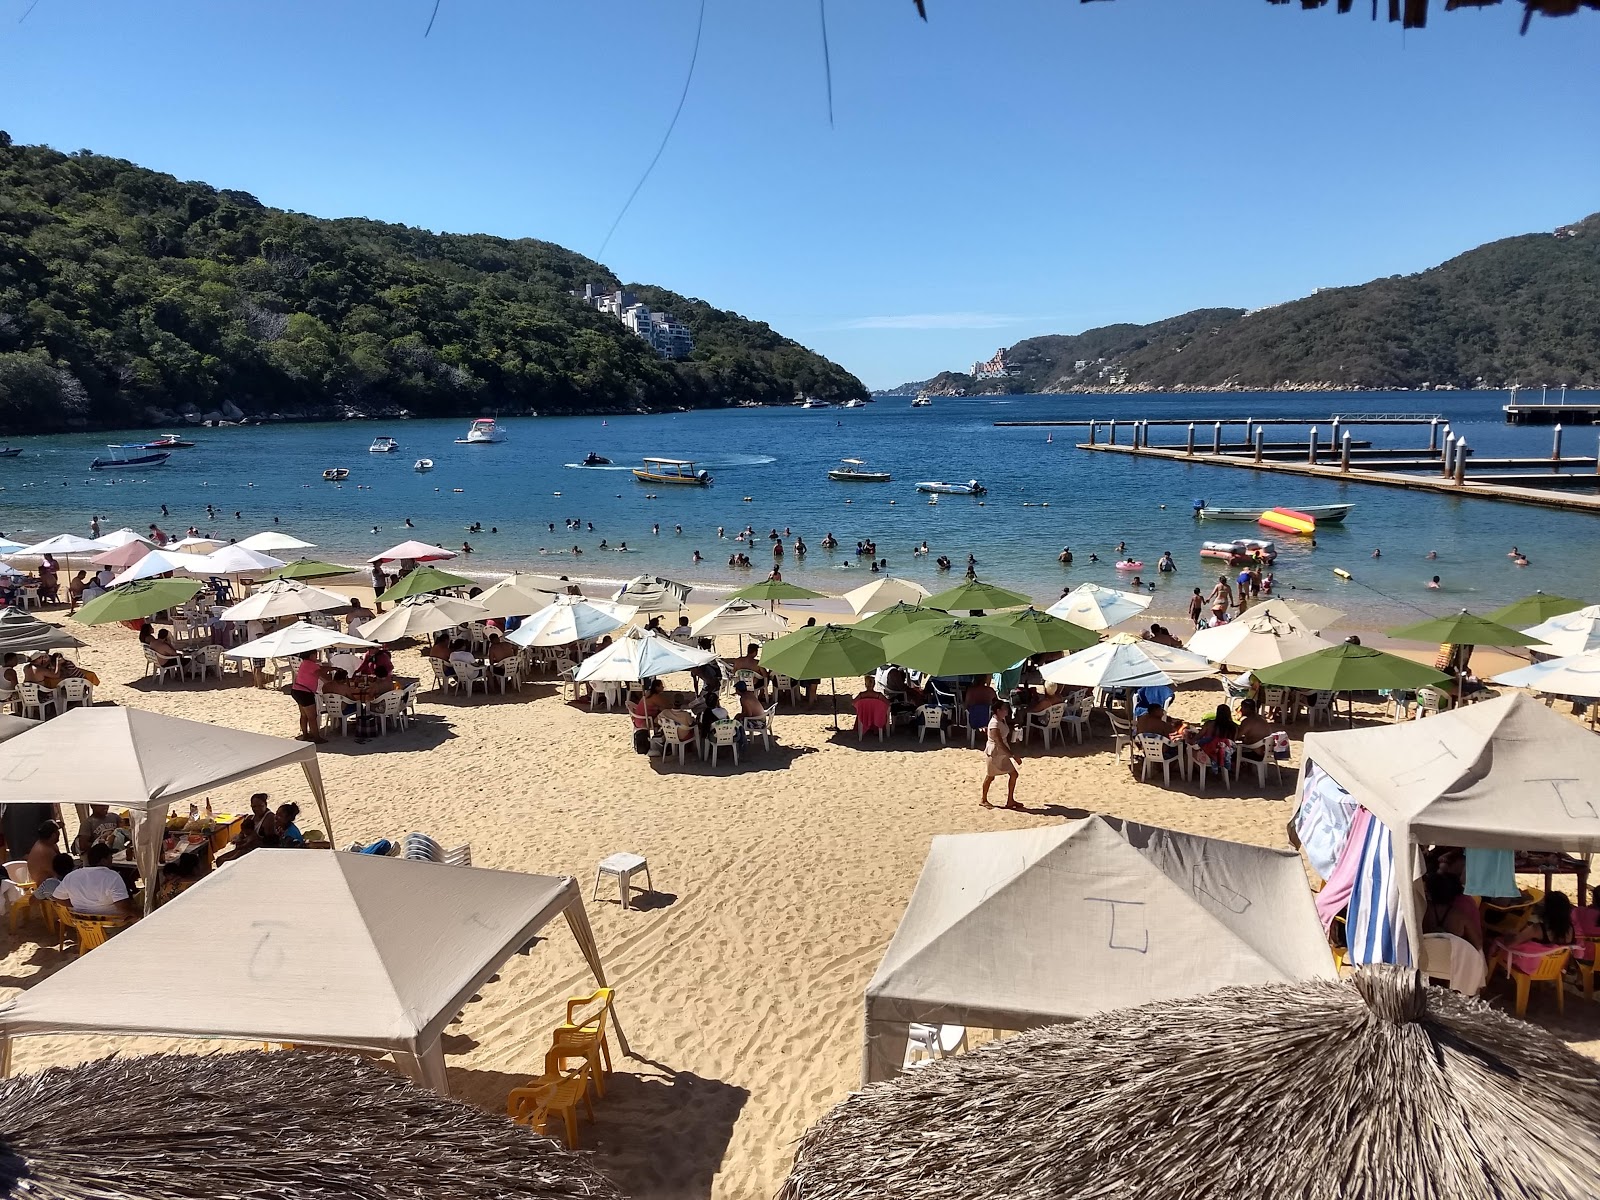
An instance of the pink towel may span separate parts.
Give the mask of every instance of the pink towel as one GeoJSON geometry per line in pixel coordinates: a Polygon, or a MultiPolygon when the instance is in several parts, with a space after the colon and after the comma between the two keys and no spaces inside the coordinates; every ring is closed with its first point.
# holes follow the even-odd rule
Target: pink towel
{"type": "Polygon", "coordinates": [[[1538,968],[1542,960],[1551,955],[1563,951],[1573,951],[1575,947],[1568,945],[1554,945],[1531,941],[1508,945],[1498,942],[1498,948],[1506,954],[1511,966],[1527,974],[1533,974],[1538,968]]]}
{"type": "Polygon", "coordinates": [[[1366,808],[1359,808],[1354,818],[1341,855],[1331,875],[1315,898],[1317,911],[1325,930],[1329,930],[1335,918],[1347,907],[1359,869],[1367,827],[1373,818],[1366,808]]]}

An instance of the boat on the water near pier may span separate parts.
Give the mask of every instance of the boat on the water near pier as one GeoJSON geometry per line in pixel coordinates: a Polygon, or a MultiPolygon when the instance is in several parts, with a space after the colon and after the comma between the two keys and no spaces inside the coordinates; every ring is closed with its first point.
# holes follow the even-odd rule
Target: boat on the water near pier
{"type": "MultiPolygon", "coordinates": [[[[1240,508],[1227,508],[1208,505],[1203,502],[1195,510],[1197,518],[1213,520],[1257,522],[1268,509],[1262,507],[1240,508]]],[[[1342,523],[1355,504],[1342,504],[1294,506],[1293,511],[1315,519],[1319,525],[1342,523]]]]}
{"type": "Polygon", "coordinates": [[[331,468],[322,471],[322,478],[327,481],[341,481],[348,478],[350,474],[349,468],[331,468]]]}
{"type": "Polygon", "coordinates": [[[0,447],[0,458],[14,458],[20,456],[22,452],[21,447],[0,447]]]}
{"type": "Polygon", "coordinates": [[[377,454],[397,452],[400,448],[399,443],[392,437],[385,435],[378,435],[369,446],[369,453],[377,454]]]}
{"type": "Polygon", "coordinates": [[[424,457],[417,459],[414,463],[414,470],[418,472],[424,472],[431,471],[435,465],[433,459],[424,457]]]}
{"type": "Polygon", "coordinates": [[[925,392],[920,392],[913,400],[910,407],[916,408],[932,406],[932,398],[925,392]]]}
{"type": "Polygon", "coordinates": [[[142,454],[128,454],[128,450],[143,450],[143,446],[112,445],[107,448],[118,453],[105,457],[97,457],[90,463],[90,469],[97,470],[163,465],[171,456],[168,452],[142,454]]]}
{"type": "Polygon", "coordinates": [[[504,431],[497,427],[495,420],[491,418],[481,418],[472,422],[468,432],[464,438],[456,439],[456,444],[490,444],[503,442],[506,437],[504,431]]]}
{"type": "Polygon", "coordinates": [[[892,481],[892,474],[885,472],[874,472],[861,469],[865,465],[864,460],[857,458],[841,459],[842,466],[828,471],[829,480],[844,482],[886,483],[892,481]]]}
{"type": "Polygon", "coordinates": [[[632,474],[642,482],[667,485],[706,486],[713,482],[709,471],[697,470],[694,461],[652,457],[643,459],[643,467],[632,469],[632,474]]]}
{"type": "Polygon", "coordinates": [[[928,481],[917,483],[918,492],[938,494],[984,496],[988,489],[975,478],[964,484],[928,481]]]}
{"type": "Polygon", "coordinates": [[[196,443],[192,441],[184,439],[179,435],[169,433],[143,444],[143,448],[149,450],[165,450],[181,448],[193,448],[196,443]]]}

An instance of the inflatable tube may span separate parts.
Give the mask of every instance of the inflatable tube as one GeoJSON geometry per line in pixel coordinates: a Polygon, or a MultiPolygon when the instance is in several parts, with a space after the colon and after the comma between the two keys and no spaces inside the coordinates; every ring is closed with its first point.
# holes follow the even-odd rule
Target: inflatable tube
{"type": "Polygon", "coordinates": [[[1257,539],[1239,539],[1229,542],[1208,541],[1203,543],[1199,552],[1201,557],[1226,560],[1237,563],[1243,563],[1255,557],[1268,562],[1274,561],[1277,555],[1275,544],[1269,540],[1257,539]]]}
{"type": "Polygon", "coordinates": [[[1316,528],[1316,519],[1301,512],[1284,508],[1274,508],[1262,512],[1258,519],[1258,525],[1280,532],[1307,536],[1314,535],[1316,528]]]}
{"type": "Polygon", "coordinates": [[[1343,580],[1351,580],[1352,576],[1349,572],[1341,568],[1333,568],[1332,573],[1337,577],[1343,580]]]}
{"type": "Polygon", "coordinates": [[[1121,571],[1137,571],[1144,569],[1144,563],[1141,561],[1134,561],[1130,560],[1116,563],[1114,568],[1121,571]]]}

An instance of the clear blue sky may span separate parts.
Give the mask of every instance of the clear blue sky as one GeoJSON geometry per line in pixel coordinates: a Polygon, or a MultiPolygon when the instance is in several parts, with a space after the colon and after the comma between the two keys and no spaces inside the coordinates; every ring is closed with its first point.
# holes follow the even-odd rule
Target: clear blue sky
{"type": "MultiPolygon", "coordinates": [[[[804,0],[708,0],[698,68],[673,141],[605,253],[623,279],[659,283],[760,319],[843,362],[874,387],[959,367],[1025,336],[1163,316],[1205,305],[1261,306],[1333,285],[1423,268],[1491,238],[1550,228],[1600,207],[1600,14],[1539,20],[1520,38],[1520,5],[1434,15],[1426,31],[1251,0],[929,1],[930,22],[917,21],[911,0],[829,0],[836,127],[828,127],[817,4],[804,0]]],[[[256,0],[221,2],[0,0],[0,124],[22,141],[96,150],[321,216],[364,215],[433,228],[547,238],[593,256],[664,132],[690,60],[698,0],[531,3],[443,0],[431,37],[423,38],[433,0],[256,0]]]]}

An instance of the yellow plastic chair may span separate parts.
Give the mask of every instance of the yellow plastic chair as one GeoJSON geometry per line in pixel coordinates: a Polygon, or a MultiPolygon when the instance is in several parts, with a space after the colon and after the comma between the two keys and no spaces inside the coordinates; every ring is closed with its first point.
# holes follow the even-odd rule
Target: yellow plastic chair
{"type": "Polygon", "coordinates": [[[613,1070],[606,1034],[606,1029],[613,1003],[614,989],[605,986],[586,996],[568,999],[566,1022],[553,1031],[551,1047],[546,1055],[546,1074],[560,1073],[568,1058],[583,1058],[599,1097],[605,1097],[603,1076],[613,1070]]]}
{"type": "Polygon", "coordinates": [[[1589,935],[1580,939],[1590,947],[1591,955],[1590,959],[1575,958],[1573,962],[1579,972],[1583,987],[1585,1000],[1594,1001],[1594,975],[1597,957],[1600,957],[1600,936],[1589,935]]]}
{"type": "Polygon", "coordinates": [[[110,936],[131,924],[134,918],[120,914],[91,914],[78,912],[68,909],[65,920],[77,932],[78,952],[80,957],[93,949],[103,945],[110,936]]]}
{"type": "Polygon", "coordinates": [[[544,1133],[552,1116],[559,1116],[563,1119],[568,1149],[578,1149],[577,1106],[581,1100],[591,1122],[595,1118],[588,1094],[588,1067],[587,1063],[568,1073],[548,1073],[508,1093],[507,1114],[512,1120],[544,1133]]]}
{"type": "Polygon", "coordinates": [[[15,883],[21,893],[11,905],[7,917],[9,931],[15,932],[19,926],[37,906],[35,891],[36,885],[32,881],[15,883]]]}
{"type": "Polygon", "coordinates": [[[1564,1013],[1564,989],[1562,981],[1564,970],[1571,957],[1570,948],[1546,953],[1532,972],[1528,972],[1517,966],[1509,950],[1501,950],[1501,961],[1516,985],[1516,1001],[1515,1012],[1518,1017],[1525,1016],[1532,982],[1554,982],[1558,1013],[1564,1013]]]}
{"type": "Polygon", "coordinates": [[[56,950],[64,950],[68,934],[72,931],[69,922],[70,911],[66,903],[49,896],[42,897],[34,895],[32,903],[40,912],[47,931],[54,941],[56,950]]]}
{"type": "Polygon", "coordinates": [[[1520,898],[1503,904],[1482,898],[1479,903],[1486,944],[1496,936],[1508,939],[1520,931],[1528,922],[1536,905],[1543,903],[1544,891],[1536,887],[1528,887],[1520,889],[1520,898]]]}

